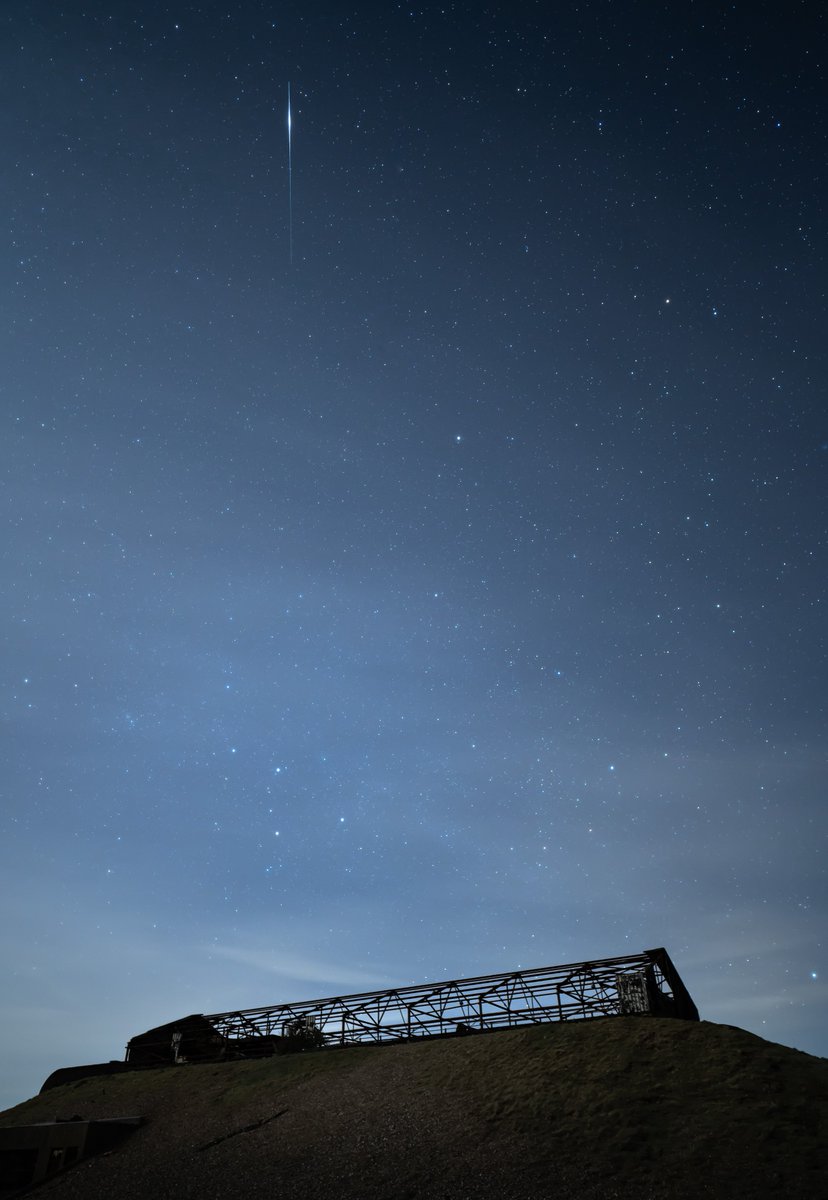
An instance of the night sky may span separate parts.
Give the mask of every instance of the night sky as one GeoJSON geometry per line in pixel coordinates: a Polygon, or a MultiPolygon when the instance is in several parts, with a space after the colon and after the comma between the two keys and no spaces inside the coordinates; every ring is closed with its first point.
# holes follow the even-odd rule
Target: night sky
{"type": "Polygon", "coordinates": [[[705,1016],[826,1056],[825,696],[824,611],[828,437],[825,396],[826,29],[821,5],[752,3],[232,4],[9,1],[0,14],[1,200],[2,713],[0,1103],[31,1095],[54,1067],[121,1057],[129,1036],[179,1015],[627,953],[665,944],[705,1016]],[[292,263],[287,129],[287,84],[292,97],[292,263]]]}

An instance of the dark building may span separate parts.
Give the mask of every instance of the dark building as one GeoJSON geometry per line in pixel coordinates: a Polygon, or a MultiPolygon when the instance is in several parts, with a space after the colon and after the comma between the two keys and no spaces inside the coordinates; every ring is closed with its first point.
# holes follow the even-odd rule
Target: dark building
{"type": "Polygon", "coordinates": [[[128,1117],[92,1120],[75,1117],[64,1120],[58,1120],[25,1126],[0,1128],[0,1196],[14,1194],[19,1190],[41,1182],[63,1169],[86,1157],[111,1149],[118,1144],[141,1123],[142,1117],[128,1117]]]}
{"type": "Polygon", "coordinates": [[[177,1020],[151,1029],[132,1038],[127,1045],[126,1060],[127,1066],[131,1068],[165,1066],[178,1063],[208,1061],[226,1057],[227,1039],[218,1032],[210,1021],[200,1014],[192,1014],[177,1020]]]}

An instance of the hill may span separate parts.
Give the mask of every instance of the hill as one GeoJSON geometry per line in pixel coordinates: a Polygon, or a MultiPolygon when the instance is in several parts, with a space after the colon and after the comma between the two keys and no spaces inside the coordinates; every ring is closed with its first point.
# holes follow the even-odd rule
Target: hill
{"type": "Polygon", "coordinates": [[[818,1198],[828,1194],[828,1062],[769,1042],[730,1026],[634,1016],[545,1025],[470,1037],[311,1052],[249,1062],[192,1065],[85,1079],[55,1089],[0,1114],[0,1125],[19,1125],[78,1114],[86,1118],[142,1115],[146,1122],[118,1150],[83,1162],[43,1184],[37,1194],[57,1200],[167,1200],[277,1197],[281,1200],[396,1200],[439,1197],[454,1200],[627,1200],[818,1198]]]}

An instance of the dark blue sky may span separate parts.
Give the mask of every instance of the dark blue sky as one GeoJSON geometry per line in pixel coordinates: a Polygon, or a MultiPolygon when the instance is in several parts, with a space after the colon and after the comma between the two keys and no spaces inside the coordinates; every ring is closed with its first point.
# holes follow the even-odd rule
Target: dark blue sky
{"type": "Polygon", "coordinates": [[[5,528],[2,581],[3,793],[0,858],[4,888],[1,1103],[22,1099],[56,1066],[117,1057],[132,1033],[184,1014],[667,946],[704,1015],[825,1055],[825,708],[825,17],[816,5],[615,3],[482,5],[33,3],[6,4],[0,18],[3,172],[0,440],[5,528]],[[288,255],[287,82],[293,95],[293,264],[288,255]]]}

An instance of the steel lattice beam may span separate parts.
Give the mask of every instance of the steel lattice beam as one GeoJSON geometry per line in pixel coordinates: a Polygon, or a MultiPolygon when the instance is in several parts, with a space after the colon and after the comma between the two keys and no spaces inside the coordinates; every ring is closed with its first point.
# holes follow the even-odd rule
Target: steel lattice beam
{"type": "Polygon", "coordinates": [[[698,1020],[698,1013],[665,949],[660,948],[633,955],[391,989],[209,1015],[205,1019],[229,1042],[242,1037],[282,1035],[293,1023],[303,1022],[317,1029],[328,1046],[403,1040],[454,1033],[458,1028],[481,1031],[536,1023],[617,1015],[632,1010],[698,1020]],[[632,983],[638,990],[638,1007],[630,1009],[628,995],[632,983]],[[626,977],[623,996],[617,979],[626,977]]]}

